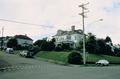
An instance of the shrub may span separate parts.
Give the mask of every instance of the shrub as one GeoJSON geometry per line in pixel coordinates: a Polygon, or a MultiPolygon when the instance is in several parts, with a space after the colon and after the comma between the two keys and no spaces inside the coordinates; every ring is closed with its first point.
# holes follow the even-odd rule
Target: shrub
{"type": "Polygon", "coordinates": [[[29,46],[28,51],[33,53],[32,56],[33,56],[39,52],[40,50],[41,49],[37,46],[29,46]]]}
{"type": "Polygon", "coordinates": [[[68,59],[68,63],[73,64],[81,64],[82,62],[82,55],[81,57],[80,53],[76,52],[73,52],[69,54],[68,59]]]}
{"type": "Polygon", "coordinates": [[[56,46],[55,49],[55,51],[63,51],[63,50],[60,46],[56,46]]]}

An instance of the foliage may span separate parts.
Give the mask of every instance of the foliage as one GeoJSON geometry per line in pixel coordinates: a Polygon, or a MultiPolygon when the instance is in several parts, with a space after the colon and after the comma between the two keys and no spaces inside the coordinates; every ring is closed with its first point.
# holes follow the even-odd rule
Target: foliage
{"type": "Polygon", "coordinates": [[[11,38],[7,43],[7,47],[16,49],[18,45],[18,43],[17,39],[13,38],[11,38]]]}
{"type": "Polygon", "coordinates": [[[36,41],[35,41],[33,45],[41,47],[44,42],[45,44],[46,40],[38,40],[36,41]]]}
{"type": "Polygon", "coordinates": [[[82,55],[81,57],[80,53],[76,52],[73,52],[69,54],[68,59],[68,63],[73,64],[81,64],[82,62],[82,55]]]}
{"type": "MultiPolygon", "coordinates": [[[[95,35],[91,34],[93,33],[88,33],[85,41],[86,49],[86,50],[88,53],[99,54],[111,55],[115,55],[115,53],[113,47],[112,41],[110,37],[108,36],[107,35],[106,39],[96,39],[95,35]]],[[[82,44],[83,44],[81,40],[79,43],[80,44],[78,48],[82,49],[83,48],[82,44]]]]}
{"type": "Polygon", "coordinates": [[[62,45],[58,45],[55,47],[55,51],[63,51],[62,47],[60,46],[62,45]]]}
{"type": "Polygon", "coordinates": [[[32,52],[32,56],[33,56],[39,52],[40,50],[41,49],[37,46],[31,46],[33,45],[29,46],[27,50],[30,52],[32,52]]]}
{"type": "Polygon", "coordinates": [[[104,39],[99,39],[98,38],[97,43],[99,47],[98,52],[97,50],[98,54],[105,54],[106,50],[106,45],[104,39]]]}
{"type": "Polygon", "coordinates": [[[63,44],[59,44],[55,47],[55,51],[63,51],[72,50],[72,49],[69,44],[65,43],[61,43],[63,44]]]}
{"type": "Polygon", "coordinates": [[[62,42],[61,48],[64,50],[70,50],[71,48],[69,44],[63,43],[62,42]]]}
{"type": "Polygon", "coordinates": [[[108,36],[107,36],[105,40],[105,42],[112,42],[111,38],[108,36]]]}
{"type": "Polygon", "coordinates": [[[55,43],[54,45],[55,40],[50,41],[42,40],[38,40],[33,44],[36,46],[40,47],[40,50],[45,51],[51,51],[55,49],[55,43]]]}
{"type": "Polygon", "coordinates": [[[118,44],[119,45],[115,45],[114,48],[114,52],[115,56],[120,56],[120,45],[118,44]]]}
{"type": "Polygon", "coordinates": [[[97,53],[98,47],[95,35],[94,35],[90,33],[88,33],[88,36],[86,40],[86,50],[90,53],[98,54],[97,53]]]}
{"type": "Polygon", "coordinates": [[[24,50],[26,48],[22,47],[24,46],[18,45],[16,46],[16,50],[24,50]]]}

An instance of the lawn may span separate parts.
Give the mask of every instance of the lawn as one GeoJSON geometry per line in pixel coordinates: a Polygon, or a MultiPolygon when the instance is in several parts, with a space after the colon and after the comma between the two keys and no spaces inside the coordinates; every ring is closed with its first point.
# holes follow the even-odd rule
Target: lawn
{"type": "Polygon", "coordinates": [[[56,62],[66,64],[69,63],[67,61],[69,60],[67,58],[70,53],[71,52],[58,52],[52,51],[50,52],[46,51],[42,51],[38,53],[37,53],[35,57],[38,57],[50,60],[54,60],[55,63],[58,63],[56,62]]]}
{"type": "Polygon", "coordinates": [[[111,63],[120,63],[120,57],[111,56],[105,55],[98,55],[92,54],[88,54],[86,58],[87,58],[87,62],[91,62],[94,63],[97,61],[101,59],[105,59],[109,61],[111,63]]]}
{"type": "MultiPolygon", "coordinates": [[[[69,58],[67,58],[70,53],[70,52],[61,51],[63,52],[50,51],[48,52],[49,51],[42,51],[38,53],[35,55],[35,57],[45,59],[53,61],[52,60],[55,62],[62,62],[63,64],[67,64],[68,62],[67,63],[68,59],[69,58]]],[[[99,55],[91,54],[87,54],[86,58],[88,63],[94,63],[99,60],[101,59],[105,59],[109,61],[111,63],[119,63],[120,65],[120,57],[111,56],[105,55],[99,55]]],[[[82,53],[81,52],[81,54],[82,54],[82,53]]]]}

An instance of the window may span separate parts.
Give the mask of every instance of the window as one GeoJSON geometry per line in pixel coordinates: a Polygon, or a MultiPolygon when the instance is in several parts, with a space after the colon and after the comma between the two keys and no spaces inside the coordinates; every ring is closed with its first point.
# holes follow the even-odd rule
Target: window
{"type": "Polygon", "coordinates": [[[75,36],[75,40],[77,40],[77,36],[75,36]]]}
{"type": "Polygon", "coordinates": [[[71,40],[71,36],[69,35],[67,35],[67,39],[70,40],[71,40]]]}

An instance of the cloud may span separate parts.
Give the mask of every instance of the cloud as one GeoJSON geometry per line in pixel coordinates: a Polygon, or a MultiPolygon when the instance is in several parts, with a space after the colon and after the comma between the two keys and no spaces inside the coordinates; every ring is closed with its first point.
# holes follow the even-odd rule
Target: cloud
{"type": "Polygon", "coordinates": [[[0,10],[1,10],[0,14],[0,18],[18,21],[42,25],[46,25],[48,27],[42,26],[37,26],[21,24],[6,22],[0,21],[1,27],[4,26],[5,28],[5,35],[25,34],[27,34],[35,39],[39,39],[39,38],[47,36],[53,36],[56,32],[58,29],[69,30],[71,30],[70,29],[72,25],[76,25],[76,28],[79,29],[81,28],[82,30],[82,20],[80,15],[77,14],[81,12],[81,9],[77,6],[80,5],[83,1],[87,2],[88,1],[90,4],[86,6],[90,12],[86,14],[89,17],[85,19],[85,28],[86,32],[91,32],[95,34],[96,34],[97,37],[104,37],[108,35],[112,37],[114,43],[120,43],[120,39],[118,35],[120,32],[119,33],[120,26],[119,28],[120,22],[119,24],[120,18],[120,0],[69,0],[70,1],[66,0],[0,0],[0,10]],[[103,22],[99,22],[98,19],[99,19],[102,18],[103,20],[103,22]]]}

